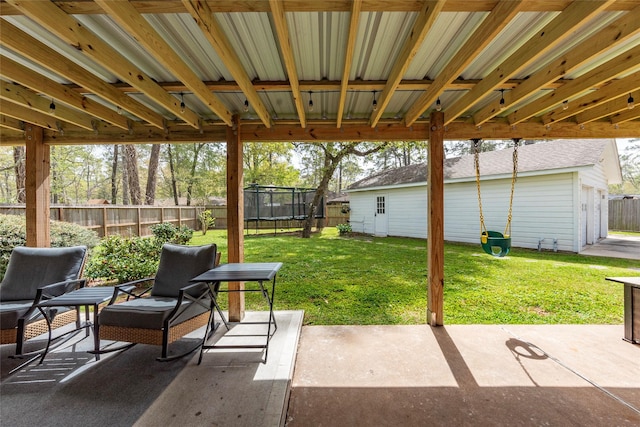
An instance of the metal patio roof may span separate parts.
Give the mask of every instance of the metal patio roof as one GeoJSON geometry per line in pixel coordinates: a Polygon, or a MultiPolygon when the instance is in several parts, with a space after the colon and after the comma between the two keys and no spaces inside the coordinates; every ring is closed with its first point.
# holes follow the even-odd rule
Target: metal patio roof
{"type": "Polygon", "coordinates": [[[640,3],[636,0],[514,0],[384,1],[380,0],[108,1],[29,1],[9,0],[0,2],[0,126],[3,145],[23,143],[24,122],[45,127],[45,142],[57,144],[192,141],[225,141],[226,128],[241,123],[244,141],[426,139],[430,111],[440,109],[445,113],[446,139],[481,138],[571,138],[640,137],[640,107],[630,109],[630,97],[640,102],[640,3]]]}

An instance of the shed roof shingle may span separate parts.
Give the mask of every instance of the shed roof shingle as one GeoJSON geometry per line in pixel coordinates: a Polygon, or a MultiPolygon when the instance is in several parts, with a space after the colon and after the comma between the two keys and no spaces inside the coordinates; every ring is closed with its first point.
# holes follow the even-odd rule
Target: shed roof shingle
{"type": "MultiPolygon", "coordinates": [[[[518,150],[518,173],[582,167],[596,164],[600,159],[606,146],[612,143],[612,139],[592,139],[588,140],[558,140],[535,144],[521,146],[518,150]]],[[[398,168],[385,170],[367,177],[351,185],[347,190],[355,190],[367,188],[392,186],[404,184],[423,183],[427,181],[427,163],[421,163],[398,168]]],[[[512,155],[513,149],[506,149],[497,151],[480,153],[480,172],[483,177],[496,175],[511,174],[513,166],[512,155]]],[[[444,166],[444,180],[471,178],[475,175],[473,154],[459,157],[446,159],[444,166]]]]}

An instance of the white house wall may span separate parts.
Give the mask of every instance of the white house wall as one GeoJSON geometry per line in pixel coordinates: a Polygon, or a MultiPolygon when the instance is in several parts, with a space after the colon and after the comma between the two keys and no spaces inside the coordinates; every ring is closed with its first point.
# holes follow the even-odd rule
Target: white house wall
{"type": "MultiPolygon", "coordinates": [[[[597,181],[597,174],[579,180],[577,171],[568,173],[542,175],[518,178],[514,198],[512,226],[512,243],[513,247],[538,248],[539,241],[544,250],[554,249],[554,242],[557,250],[579,252],[579,211],[575,206],[580,206],[578,186],[597,181]]],[[[350,192],[351,220],[353,231],[373,234],[374,228],[375,196],[386,195],[389,223],[388,232],[390,236],[427,238],[427,194],[426,185],[397,188],[386,188],[368,191],[350,192]]],[[[480,232],[478,202],[475,182],[445,183],[444,191],[445,213],[444,240],[461,242],[478,243],[480,232]]],[[[506,224],[509,203],[510,179],[484,180],[481,185],[482,200],[485,223],[488,229],[503,232],[506,224]]]]}
{"type": "MultiPolygon", "coordinates": [[[[580,249],[587,244],[591,244],[595,242],[599,239],[607,236],[608,226],[608,189],[606,184],[607,179],[602,161],[592,167],[583,169],[580,174],[578,184],[580,188],[585,187],[589,189],[589,200],[581,200],[581,203],[585,203],[589,208],[588,221],[591,221],[587,226],[588,235],[586,242],[579,241],[580,249]]],[[[579,231],[585,224],[579,224],[579,231]]]]}

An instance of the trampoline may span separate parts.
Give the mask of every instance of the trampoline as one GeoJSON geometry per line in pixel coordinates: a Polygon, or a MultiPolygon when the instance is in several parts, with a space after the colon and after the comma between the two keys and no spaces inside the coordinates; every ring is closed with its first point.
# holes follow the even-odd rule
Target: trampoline
{"type": "MultiPolygon", "coordinates": [[[[249,229],[249,223],[254,222],[256,231],[260,228],[260,221],[273,222],[274,233],[277,233],[278,221],[283,222],[287,221],[290,229],[290,221],[294,220],[301,221],[307,219],[309,206],[313,199],[316,189],[312,188],[285,187],[273,186],[263,186],[256,184],[252,184],[244,189],[244,220],[246,224],[245,229],[249,229]]],[[[315,218],[325,218],[324,196],[320,202],[315,218]]]]}

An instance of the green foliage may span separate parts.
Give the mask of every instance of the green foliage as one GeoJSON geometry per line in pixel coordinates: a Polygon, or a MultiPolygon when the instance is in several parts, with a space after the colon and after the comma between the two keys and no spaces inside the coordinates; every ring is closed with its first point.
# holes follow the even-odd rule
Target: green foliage
{"type": "Polygon", "coordinates": [[[111,236],[104,238],[92,255],[85,270],[85,275],[91,279],[116,280],[121,283],[154,276],[157,270],[162,246],[166,243],[187,244],[193,235],[193,230],[186,226],[177,227],[170,223],[162,223],[151,226],[154,237],[135,237],[127,238],[119,236],[111,236]]]}
{"type": "Polygon", "coordinates": [[[144,238],[138,237],[126,238],[118,236],[110,236],[103,239],[101,243],[94,251],[85,269],[85,276],[94,279],[116,280],[121,283],[154,276],[158,266],[161,248],[157,238],[144,238]]]}
{"type": "MultiPolygon", "coordinates": [[[[26,220],[24,216],[16,215],[8,215],[0,214],[0,277],[3,277],[13,248],[17,246],[24,246],[26,243],[26,220]]],[[[51,220],[50,225],[50,231],[51,247],[65,247],[79,245],[85,245],[91,249],[99,243],[99,238],[95,232],[78,225],[51,220]]]]}
{"type": "Polygon", "coordinates": [[[156,240],[159,247],[161,247],[164,243],[187,244],[193,235],[193,230],[187,226],[183,225],[179,227],[176,226],[171,223],[161,223],[150,226],[150,228],[156,240]]]}
{"type": "Polygon", "coordinates": [[[204,236],[209,228],[213,228],[215,225],[215,219],[212,215],[212,212],[209,210],[205,210],[201,212],[200,212],[198,216],[199,219],[202,227],[202,233],[204,236]]]}
{"type": "Polygon", "coordinates": [[[337,224],[336,227],[338,231],[339,235],[344,235],[352,232],[352,228],[350,224],[348,223],[344,223],[340,224],[337,224]]]}

